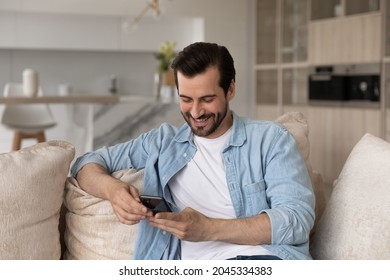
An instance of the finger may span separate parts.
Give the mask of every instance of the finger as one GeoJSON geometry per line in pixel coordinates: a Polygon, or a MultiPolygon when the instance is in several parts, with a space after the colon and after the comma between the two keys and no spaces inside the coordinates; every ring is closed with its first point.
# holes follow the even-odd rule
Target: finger
{"type": "Polygon", "coordinates": [[[145,217],[151,217],[153,216],[153,212],[148,208],[138,201],[132,200],[130,204],[124,204],[122,208],[126,213],[127,214],[142,215],[144,220],[145,217]]]}
{"type": "Polygon", "coordinates": [[[162,219],[175,221],[179,221],[181,220],[181,216],[180,213],[176,212],[160,212],[153,216],[157,219],[162,219]]]}
{"type": "MultiPolygon", "coordinates": [[[[128,213],[138,214],[141,215],[145,215],[147,212],[148,214],[148,210],[143,204],[142,205],[138,199],[138,195],[136,200],[133,195],[129,192],[131,188],[130,188],[124,192],[122,192],[117,195],[117,199],[113,202],[113,205],[115,205],[122,209],[128,213]]],[[[133,190],[133,194],[137,194],[138,192],[133,190]]]]}
{"type": "Polygon", "coordinates": [[[123,224],[130,225],[134,225],[139,223],[141,221],[139,220],[128,220],[123,218],[119,216],[118,215],[119,222],[123,224]]]}
{"type": "Polygon", "coordinates": [[[139,190],[135,187],[131,185],[129,185],[129,191],[131,195],[133,198],[134,199],[139,202],[141,202],[139,197],[140,193],[139,195],[139,190]]]}
{"type": "Polygon", "coordinates": [[[175,229],[183,230],[184,225],[186,225],[181,221],[179,213],[175,213],[161,212],[151,217],[147,217],[148,221],[155,226],[168,231],[171,231],[175,229]]]}
{"type": "Polygon", "coordinates": [[[138,201],[134,200],[132,196],[126,191],[118,195],[116,200],[112,202],[112,206],[114,210],[121,219],[126,220],[138,220],[145,219],[145,217],[152,216],[153,214],[150,210],[138,201]]]}
{"type": "Polygon", "coordinates": [[[120,208],[116,207],[114,207],[114,210],[116,215],[122,224],[123,223],[128,224],[132,224],[139,223],[139,221],[145,219],[146,217],[145,215],[141,214],[128,213],[128,212],[120,208]]]}
{"type": "MultiPolygon", "coordinates": [[[[182,240],[183,240],[185,236],[185,232],[184,232],[179,228],[170,226],[165,223],[161,223],[161,219],[160,222],[153,222],[149,220],[150,225],[154,227],[158,228],[164,231],[168,232],[172,234],[178,238],[182,240]]],[[[159,219],[154,219],[157,220],[159,219]]]]}

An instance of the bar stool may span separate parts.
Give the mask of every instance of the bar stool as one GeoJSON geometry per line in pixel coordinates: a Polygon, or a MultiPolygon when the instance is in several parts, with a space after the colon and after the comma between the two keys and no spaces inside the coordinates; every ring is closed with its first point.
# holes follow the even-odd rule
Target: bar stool
{"type": "MultiPolygon", "coordinates": [[[[8,128],[14,131],[12,150],[18,150],[21,148],[23,139],[35,139],[39,142],[46,142],[45,131],[46,129],[54,127],[57,123],[54,118],[48,104],[13,104],[11,105],[6,105],[3,112],[1,123],[8,128]]],[[[4,88],[4,92],[3,93],[4,97],[9,97],[24,96],[23,89],[23,84],[13,83],[7,83],[4,88]]],[[[41,89],[39,87],[38,96],[42,96],[43,94],[41,89]]]]}

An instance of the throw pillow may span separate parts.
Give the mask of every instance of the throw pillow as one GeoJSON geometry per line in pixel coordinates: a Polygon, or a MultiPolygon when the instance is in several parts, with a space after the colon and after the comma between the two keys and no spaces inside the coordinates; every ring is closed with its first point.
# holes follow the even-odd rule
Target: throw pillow
{"type": "MultiPolygon", "coordinates": [[[[110,202],[90,195],[81,189],[77,181],[73,178],[69,178],[65,190],[65,204],[68,210],[66,217],[65,241],[67,249],[64,256],[65,259],[82,259],[86,260],[111,259],[132,259],[133,255],[133,249],[138,227],[138,225],[127,225],[120,223],[113,210],[110,202]]],[[[143,170],[128,169],[119,171],[112,174],[114,177],[119,179],[138,188],[141,194],[143,187],[143,170]]]]}
{"type": "Polygon", "coordinates": [[[314,259],[390,259],[390,175],[390,143],[370,134],[365,134],[355,146],[349,156],[340,174],[322,218],[319,222],[311,249],[311,253],[314,259]]]}
{"type": "Polygon", "coordinates": [[[299,147],[302,156],[310,174],[312,170],[312,166],[310,160],[310,143],[308,138],[309,132],[307,121],[304,115],[300,112],[287,112],[276,119],[275,121],[285,126],[292,135],[296,141],[299,147]]]}
{"type": "Polygon", "coordinates": [[[0,259],[60,259],[61,253],[59,227],[59,214],[63,199],[63,192],[70,165],[75,155],[75,149],[71,144],[63,141],[49,141],[24,148],[20,150],[0,155],[0,240],[0,259]]]}

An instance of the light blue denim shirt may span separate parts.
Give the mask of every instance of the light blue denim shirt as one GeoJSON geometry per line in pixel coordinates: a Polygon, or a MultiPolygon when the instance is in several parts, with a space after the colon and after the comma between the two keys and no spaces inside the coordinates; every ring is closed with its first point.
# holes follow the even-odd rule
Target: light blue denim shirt
{"type": "MultiPolygon", "coordinates": [[[[226,171],[227,183],[237,218],[251,217],[266,211],[270,219],[272,228],[272,244],[263,246],[281,259],[311,259],[309,252],[309,234],[314,222],[314,207],[315,201],[310,179],[296,142],[289,132],[283,126],[267,121],[261,121],[242,118],[234,114],[232,134],[228,147],[224,149],[222,156],[226,171]]],[[[179,129],[169,124],[163,124],[158,128],[141,135],[135,139],[110,147],[104,147],[88,153],[77,159],[71,170],[73,177],[87,163],[97,163],[107,168],[109,174],[118,170],[132,168],[145,170],[144,187],[144,193],[151,195],[162,195],[171,205],[173,209],[177,210],[173,202],[167,182],[192,159],[196,151],[190,127],[186,124],[179,129]]],[[[145,221],[141,221],[136,242],[134,259],[180,259],[180,241],[171,234],[152,227],[145,221]]]]}

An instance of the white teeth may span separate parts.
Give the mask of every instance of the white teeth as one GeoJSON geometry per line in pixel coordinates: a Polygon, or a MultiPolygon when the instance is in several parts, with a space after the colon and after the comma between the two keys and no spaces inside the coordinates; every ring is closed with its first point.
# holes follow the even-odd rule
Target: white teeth
{"type": "Polygon", "coordinates": [[[194,119],[198,122],[202,122],[208,119],[207,117],[203,117],[205,118],[202,118],[194,119]]]}

